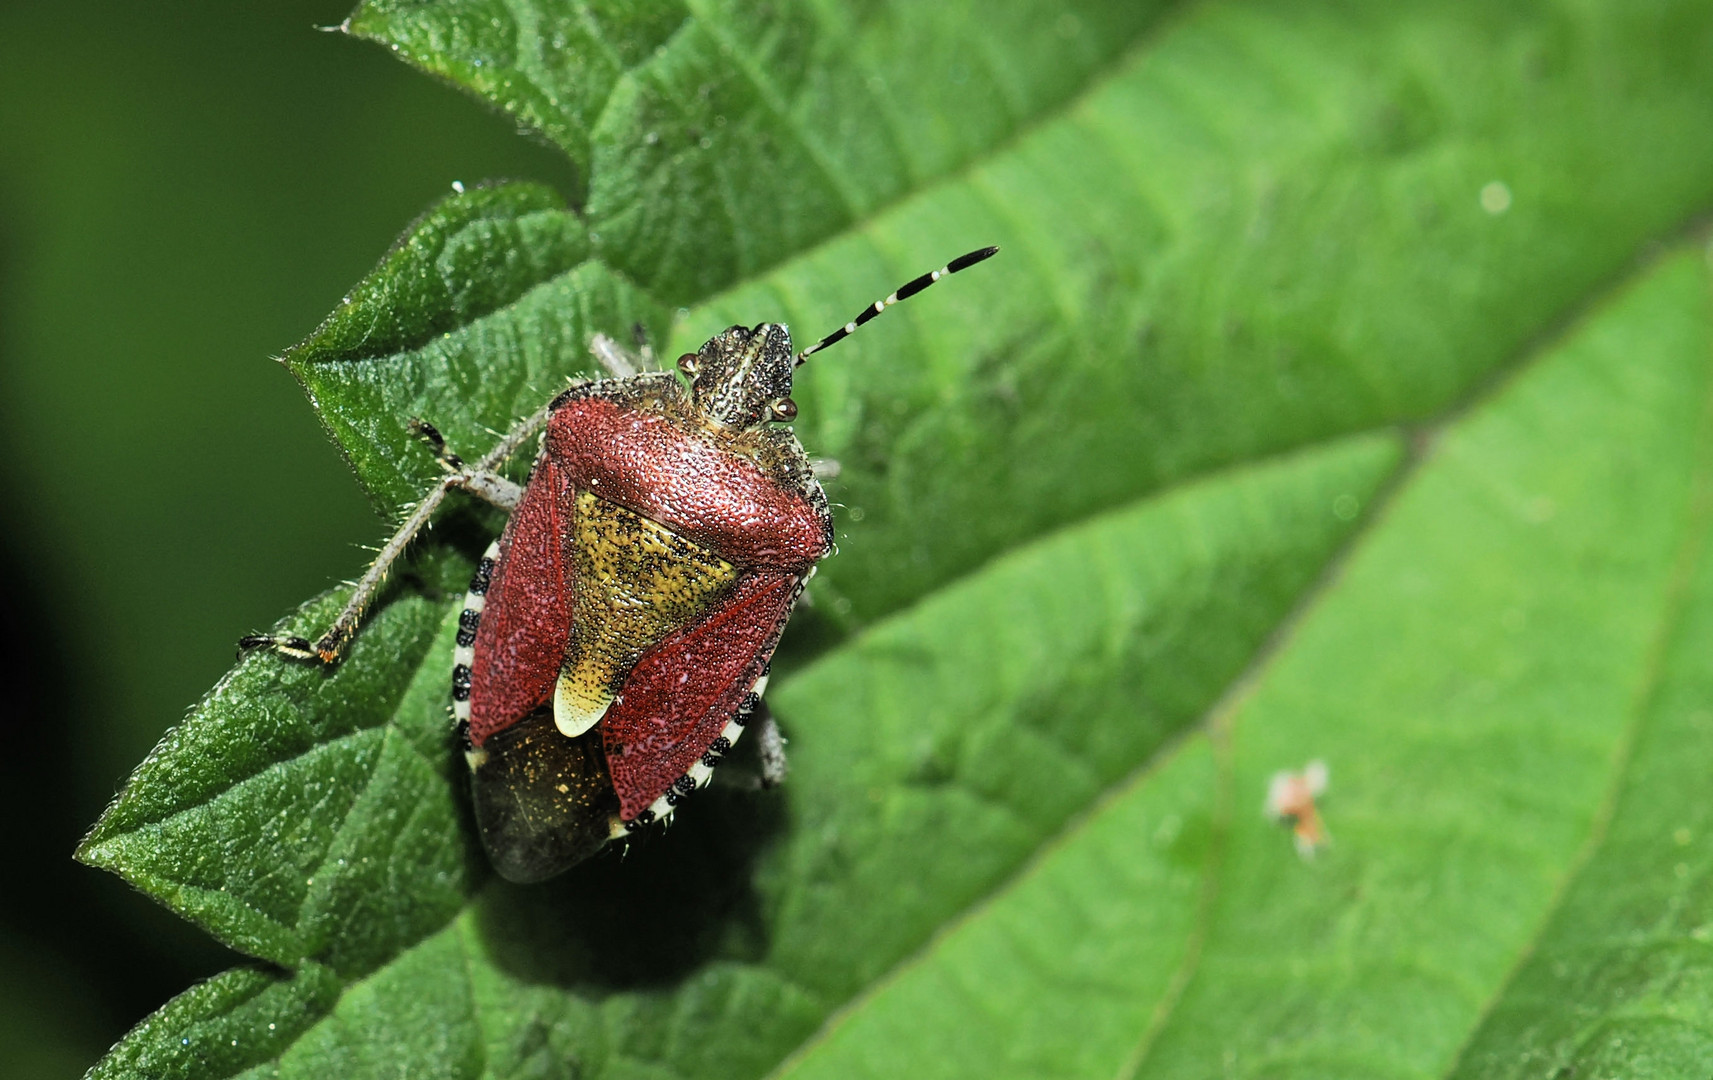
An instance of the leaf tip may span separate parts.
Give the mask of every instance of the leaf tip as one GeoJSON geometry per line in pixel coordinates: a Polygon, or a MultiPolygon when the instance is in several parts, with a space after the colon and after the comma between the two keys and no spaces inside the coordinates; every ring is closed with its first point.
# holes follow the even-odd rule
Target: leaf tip
{"type": "Polygon", "coordinates": [[[73,850],[72,857],[77,862],[93,868],[110,870],[114,868],[113,853],[106,843],[109,839],[108,821],[112,811],[111,805],[94,824],[73,850]]]}
{"type": "Polygon", "coordinates": [[[394,52],[400,51],[397,43],[385,41],[373,25],[377,18],[366,1],[357,5],[347,17],[334,28],[339,32],[354,38],[379,42],[386,45],[394,52]]]}

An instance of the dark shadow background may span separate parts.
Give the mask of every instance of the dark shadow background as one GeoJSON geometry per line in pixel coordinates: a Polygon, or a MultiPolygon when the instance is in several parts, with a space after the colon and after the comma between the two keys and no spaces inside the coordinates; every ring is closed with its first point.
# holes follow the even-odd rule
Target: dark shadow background
{"type": "Polygon", "coordinates": [[[132,767],[231,663],[234,643],[357,568],[383,531],[285,370],[269,360],[312,330],[415,216],[457,181],[526,176],[568,189],[569,165],[554,152],[516,134],[509,120],[396,61],[381,48],[314,30],[347,14],[347,0],[276,0],[263,6],[199,0],[0,1],[0,640],[6,672],[0,697],[0,815],[8,842],[0,884],[0,1076],[76,1077],[131,1025],[184,987],[230,964],[234,956],[111,876],[73,864],[69,853],[132,767]]]}

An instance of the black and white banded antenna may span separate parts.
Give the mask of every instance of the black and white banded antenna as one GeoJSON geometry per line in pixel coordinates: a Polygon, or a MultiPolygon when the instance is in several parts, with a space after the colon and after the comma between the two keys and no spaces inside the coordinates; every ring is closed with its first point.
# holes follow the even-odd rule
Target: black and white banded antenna
{"type": "Polygon", "coordinates": [[[797,354],[793,361],[793,366],[800,366],[810,356],[837,343],[893,305],[922,291],[943,278],[973,266],[989,258],[998,252],[998,246],[989,246],[960,256],[941,268],[922,275],[902,286],[885,298],[869,305],[851,321],[797,354]]]}

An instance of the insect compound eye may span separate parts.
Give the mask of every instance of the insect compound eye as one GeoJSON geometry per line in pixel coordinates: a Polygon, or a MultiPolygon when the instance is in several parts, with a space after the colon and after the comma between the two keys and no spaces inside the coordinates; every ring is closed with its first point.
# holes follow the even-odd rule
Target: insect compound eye
{"type": "Polygon", "coordinates": [[[776,419],[782,421],[791,421],[797,416],[798,409],[796,403],[788,397],[772,403],[772,411],[776,419]]]}
{"type": "Polygon", "coordinates": [[[678,358],[676,367],[686,376],[694,376],[697,370],[699,358],[696,353],[685,353],[678,358]]]}

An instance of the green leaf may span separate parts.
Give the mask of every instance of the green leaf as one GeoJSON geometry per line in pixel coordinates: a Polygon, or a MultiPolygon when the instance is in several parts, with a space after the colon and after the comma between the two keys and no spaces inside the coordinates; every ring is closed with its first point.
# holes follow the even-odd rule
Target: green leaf
{"type": "Polygon", "coordinates": [[[563,386],[565,377],[589,369],[587,343],[600,326],[624,333],[634,324],[661,330],[664,313],[589,257],[583,225],[551,191],[538,185],[512,183],[457,192],[426,214],[311,337],[281,358],[308,393],[318,415],[383,513],[391,517],[416,500],[439,476],[437,463],[407,426],[412,417],[432,421],[456,447],[484,450],[520,416],[532,412],[563,386]]]}
{"type": "Polygon", "coordinates": [[[1697,1021],[1707,972],[1692,884],[1671,865],[1708,850],[1695,807],[1708,758],[1684,761],[1685,742],[1621,769],[1623,752],[1662,689],[1661,649],[1679,655],[1690,567],[1703,577],[1712,445],[1713,285],[1698,258],[1677,255],[1442,435],[1281,649],[1211,726],[1217,782],[1199,737],[1059,839],[1054,850],[894,978],[859,1001],[787,1071],[798,1076],[986,1075],[1362,1077],[1443,1075],[1542,926],[1596,829],[1607,788],[1620,776],[1656,823],[1630,848],[1615,831],[1553,923],[1574,923],[1500,1000],[1466,1075],[1558,1076],[1556,1065],[1600,1063],[1599,1075],[1686,1076],[1713,1048],[1697,1021]],[[1304,862],[1258,810],[1271,773],[1317,756],[1331,764],[1330,850],[1304,862]],[[1147,844],[1152,829],[1209,803],[1228,810],[1215,826],[1215,858],[1168,901],[1150,878],[1176,869],[1147,844]],[[1120,834],[1130,841],[1136,883],[1125,886],[1086,876],[1112,860],[1120,834]],[[1140,940],[1074,949],[1090,926],[1140,940]],[[1600,996],[1573,1013],[1560,979],[1600,996]],[[1681,1013],[1645,998],[1650,990],[1681,1001],[1681,1013]],[[1646,877],[1633,862],[1643,848],[1654,852],[1646,877]],[[1203,786],[1189,797],[1177,790],[1187,774],[1203,786]],[[1560,1049],[1542,1029],[1565,1028],[1560,1049]]]}
{"type": "Polygon", "coordinates": [[[401,57],[434,74],[470,88],[558,145],[586,175],[590,162],[590,134],[620,79],[666,45],[689,15],[680,3],[552,2],[518,4],[495,0],[451,3],[444,0],[381,0],[362,4],[342,26],[348,33],[386,43],[401,57]]]}
{"type": "MultiPolygon", "coordinates": [[[[246,657],[148,758],[78,850],[83,861],[121,871],[131,882],[242,951],[286,967],[316,959],[349,978],[365,974],[450,918],[483,875],[482,857],[465,829],[445,693],[453,626],[443,596],[467,579],[473,561],[443,546],[425,549],[360,636],[346,662],[329,671],[254,653],[246,657]]],[[[296,632],[313,631],[338,612],[341,590],[312,602],[282,626],[296,632]]]]}
{"type": "MultiPolygon", "coordinates": [[[[375,1035],[385,1047],[416,1045],[428,1029],[475,1046],[487,1013],[445,982],[490,980],[507,996],[539,982],[599,991],[557,1002],[584,1026],[597,1003],[630,1048],[680,1070],[766,1069],[826,1013],[985,891],[1099,793],[1197,718],[1305,588],[1400,456],[1394,436],[1365,436],[1185,488],[1024,548],[802,671],[774,696],[793,733],[794,773],[785,801],[717,790],[698,796],[694,813],[620,860],[597,861],[546,890],[492,883],[464,905],[476,882],[443,700],[458,605],[401,598],[386,606],[333,675],[251,656],[154,755],[84,847],[85,859],[113,867],[235,946],[291,967],[306,962],[336,970],[369,996],[343,1000],[280,1061],[325,1076],[346,1051],[322,1045],[374,1011],[408,1006],[422,1014],[408,1027],[375,1035]],[[653,1040],[680,1016],[739,1007],[744,1033],[728,1046],[690,1038],[674,1057],[653,1040]],[[178,773],[236,777],[227,789],[154,793],[178,773]],[[932,854],[945,835],[969,845],[967,858],[943,861],[932,854]],[[435,996],[416,999],[417,979],[436,985],[435,996]],[[839,947],[855,934],[868,945],[856,954],[839,947]],[[375,688],[353,683],[364,674],[391,681],[375,688]],[[647,987],[684,980],[679,993],[647,987]]],[[[329,596],[286,624],[296,630],[331,611],[329,596]]],[[[133,1036],[171,1046],[180,1024],[133,1036]]]]}
{"type": "Polygon", "coordinates": [[[340,998],[340,981],[324,968],[311,964],[287,978],[258,969],[244,968],[230,970],[178,996],[127,1036],[89,1074],[91,1078],[157,1076],[237,1076],[250,1065],[282,1053],[340,998]]]}
{"type": "MultiPolygon", "coordinates": [[[[1171,13],[1136,4],[868,7],[693,3],[644,15],[547,0],[364,4],[347,24],[533,124],[588,171],[569,208],[533,185],[473,189],[436,207],[288,364],[383,512],[414,502],[437,472],[405,421],[430,418],[467,457],[587,365],[588,339],[641,325],[668,356],[729,323],[781,319],[815,334],[948,255],[996,241],[1002,257],[929,292],[800,371],[803,442],[838,461],[839,551],[815,581],[814,638],[783,653],[771,700],[792,740],[793,780],[780,792],[706,791],[666,831],[538,889],[492,880],[474,846],[444,698],[457,598],[493,521],[462,510],[441,522],[333,673],[249,656],[148,759],[80,851],[273,968],[237,971],[189,992],[140,1025],[96,1071],[99,1076],[759,1076],[774,1070],[832,1075],[1534,1075],[1562,1064],[1668,1076],[1713,1053],[1700,1034],[1707,837],[1696,780],[1712,768],[1700,676],[1713,316],[1706,265],[1678,238],[1713,206],[1713,10],[1704,4],[1210,3],[1171,13]],[[1259,811],[1271,775],[1317,757],[1331,763],[1330,848],[1307,862],[1259,811]]],[[[337,590],[281,624],[304,633],[338,608],[337,590]]]]}
{"type": "MultiPolygon", "coordinates": [[[[649,137],[695,130],[700,140],[645,168],[597,156],[584,215],[596,260],[666,304],[699,303],[672,336],[670,356],[726,325],[779,318],[815,337],[905,279],[986,242],[1005,245],[1002,258],[877,325],[804,370],[798,387],[805,443],[842,463],[842,553],[817,579],[843,627],[881,616],[1040,532],[1210,470],[1335,435],[1430,417],[1464,398],[1653,242],[1704,206],[1713,148],[1691,137],[1711,115],[1699,62],[1700,4],[1570,14],[1461,4],[1305,5],[1287,14],[1259,4],[1221,4],[1164,22],[1157,8],[1109,2],[1059,8],[1008,5],[1004,16],[941,3],[840,21],[817,4],[771,4],[771,17],[699,11],[618,86],[592,137],[618,155],[654,153],[649,137]],[[768,72],[778,107],[731,112],[724,129],[690,115],[636,120],[621,102],[654,100],[697,56],[714,65],[681,106],[768,72]],[[813,132],[837,132],[862,218],[815,209],[822,171],[767,158],[746,139],[801,148],[813,132]],[[1484,213],[1479,193],[1494,181],[1511,194],[1506,213],[1484,213]],[[880,107],[873,86],[914,89],[908,107],[880,107]],[[645,214],[616,206],[647,189],[645,214]]],[[[364,368],[364,387],[403,396],[363,437],[387,436],[419,484],[434,474],[427,454],[403,433],[409,415],[434,419],[468,457],[539,402],[525,395],[460,427],[458,400],[422,402],[423,364],[447,365],[459,391],[546,385],[588,367],[584,342],[596,329],[627,341],[631,322],[665,325],[635,310],[584,319],[563,293],[485,319],[456,346],[482,355],[405,354],[364,368]]],[[[412,27],[432,27],[450,56],[490,71],[498,50],[474,48],[492,21],[476,7],[431,3],[409,6],[412,27]]],[[[351,29],[391,43],[392,9],[361,7],[351,29]]],[[[324,414],[342,399],[326,387],[314,396],[324,414]]],[[[379,403],[366,397],[352,411],[371,418],[379,403]]]]}
{"type": "Polygon", "coordinates": [[[808,2],[762,5],[710,0],[639,5],[571,0],[466,3],[441,0],[367,0],[344,25],[349,32],[387,44],[410,60],[487,98],[555,142],[589,175],[586,200],[591,242],[605,261],[672,303],[688,303],[744,280],[950,173],[1066,105],[1158,23],[1171,4],[1073,0],[1053,6],[957,3],[840,9],[808,2]]]}
{"type": "MultiPolygon", "coordinates": [[[[1713,808],[1703,794],[1713,751],[1713,647],[1713,560],[1708,557],[1710,433],[1704,415],[1693,455],[1696,467],[1678,548],[1642,661],[1610,784],[1585,841],[1585,857],[1527,962],[1489,1011],[1455,1076],[1693,1075],[1713,1060],[1713,1035],[1709,1035],[1709,936],[1713,931],[1713,808]]],[[[1677,336],[1687,359],[1713,357],[1713,317],[1685,318],[1697,302],[1709,301],[1708,280],[1680,267],[1682,296],[1647,313],[1653,334],[1677,336]]]]}

